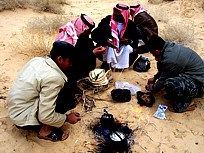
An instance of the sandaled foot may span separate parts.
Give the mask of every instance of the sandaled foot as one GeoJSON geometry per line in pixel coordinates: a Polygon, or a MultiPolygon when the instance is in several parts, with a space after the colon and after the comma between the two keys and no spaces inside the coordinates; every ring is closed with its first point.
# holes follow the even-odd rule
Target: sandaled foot
{"type": "Polygon", "coordinates": [[[173,107],[169,107],[169,111],[177,113],[182,113],[187,111],[191,111],[195,110],[195,103],[192,101],[191,103],[186,109],[179,112],[175,111],[173,107]]]}
{"type": "Polygon", "coordinates": [[[41,136],[43,135],[38,134],[38,138],[52,141],[56,142],[57,141],[63,141],[67,139],[69,135],[67,134],[69,133],[64,132],[57,128],[53,128],[51,133],[46,136],[41,136]]]}

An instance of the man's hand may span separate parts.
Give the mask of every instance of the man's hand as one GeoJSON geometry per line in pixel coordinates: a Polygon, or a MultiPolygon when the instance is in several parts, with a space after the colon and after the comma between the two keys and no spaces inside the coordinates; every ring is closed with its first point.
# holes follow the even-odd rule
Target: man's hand
{"type": "Polygon", "coordinates": [[[156,78],[152,77],[154,78],[149,78],[147,82],[147,85],[145,87],[146,90],[151,91],[153,90],[153,87],[156,80],[156,78]]]}
{"type": "Polygon", "coordinates": [[[96,47],[93,51],[94,55],[96,56],[101,54],[105,54],[106,52],[106,47],[105,47],[99,46],[101,47],[96,47]]]}
{"type": "Polygon", "coordinates": [[[80,114],[75,112],[72,112],[68,115],[67,116],[66,122],[68,122],[72,124],[74,124],[81,120],[80,114]]]}
{"type": "Polygon", "coordinates": [[[111,40],[107,40],[107,42],[108,46],[113,48],[117,48],[116,44],[115,46],[114,44],[111,40]]]}
{"type": "Polygon", "coordinates": [[[129,41],[130,40],[126,38],[122,38],[121,40],[120,38],[120,45],[128,45],[129,41]]]}
{"type": "Polygon", "coordinates": [[[153,90],[153,85],[155,84],[147,84],[145,87],[146,90],[151,91],[153,90]]]}
{"type": "Polygon", "coordinates": [[[154,84],[156,80],[154,77],[153,78],[149,78],[147,82],[147,85],[152,84],[154,84]]]}

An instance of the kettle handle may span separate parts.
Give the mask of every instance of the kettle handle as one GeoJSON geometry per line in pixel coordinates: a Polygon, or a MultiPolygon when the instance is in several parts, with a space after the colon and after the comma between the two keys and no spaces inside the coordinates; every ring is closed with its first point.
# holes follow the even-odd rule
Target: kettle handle
{"type": "Polygon", "coordinates": [[[105,109],[104,108],[104,113],[108,114],[107,110],[105,109]]]}

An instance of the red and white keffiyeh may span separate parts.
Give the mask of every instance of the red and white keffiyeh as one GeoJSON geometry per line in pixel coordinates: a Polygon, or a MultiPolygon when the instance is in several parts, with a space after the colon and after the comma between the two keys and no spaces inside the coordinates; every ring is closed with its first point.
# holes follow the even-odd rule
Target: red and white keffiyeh
{"type": "MultiPolygon", "coordinates": [[[[64,25],[59,28],[59,33],[56,39],[56,41],[58,40],[62,41],[66,41],[68,43],[73,44],[71,45],[75,46],[78,38],[84,31],[90,29],[90,26],[89,26],[83,22],[82,17],[82,15],[80,16],[75,20],[73,20],[64,25]]],[[[94,25],[95,25],[93,20],[89,17],[87,15],[83,15],[83,17],[86,21],[86,22],[94,27],[94,25]]]]}
{"type": "Polygon", "coordinates": [[[113,41],[114,45],[118,46],[117,47],[116,51],[118,52],[119,48],[119,39],[122,38],[123,38],[123,36],[127,27],[129,16],[130,16],[129,7],[123,4],[117,4],[113,9],[113,10],[116,9],[120,11],[124,19],[123,27],[120,32],[120,35],[118,32],[118,22],[113,19],[113,15],[112,14],[110,24],[111,28],[111,32],[113,33],[111,33],[113,37],[113,41]]]}
{"type": "Polygon", "coordinates": [[[146,11],[147,13],[147,10],[142,7],[139,3],[135,3],[137,4],[130,5],[130,10],[131,10],[135,13],[132,15],[132,19],[134,19],[135,16],[140,13],[146,11]]]}

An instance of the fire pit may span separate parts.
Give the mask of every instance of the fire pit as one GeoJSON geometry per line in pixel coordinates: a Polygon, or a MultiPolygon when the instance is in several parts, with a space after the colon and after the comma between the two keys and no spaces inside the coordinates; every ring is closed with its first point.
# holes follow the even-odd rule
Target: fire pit
{"type": "Polygon", "coordinates": [[[130,152],[130,144],[132,144],[135,142],[129,142],[134,140],[130,137],[132,137],[132,131],[128,126],[127,124],[124,125],[118,121],[114,119],[113,115],[108,113],[105,109],[104,111],[104,114],[101,116],[100,121],[95,126],[94,124],[93,130],[96,136],[96,138],[99,143],[97,150],[97,152],[104,153],[114,153],[118,152],[122,153],[126,153],[130,152]]]}

